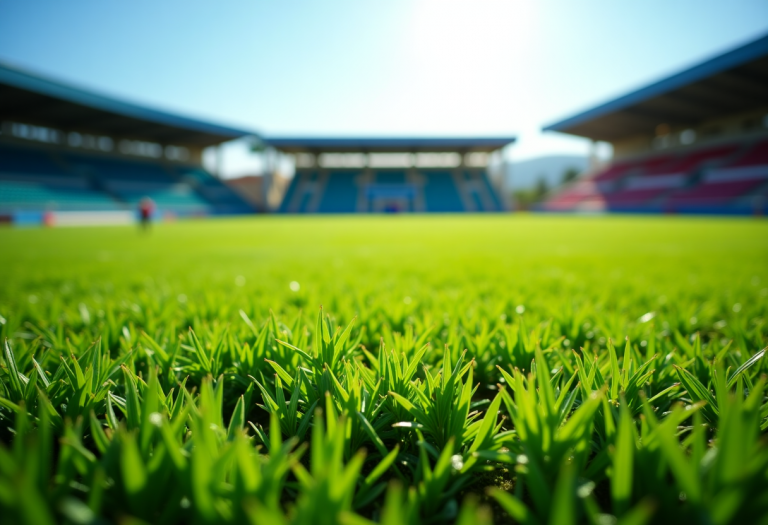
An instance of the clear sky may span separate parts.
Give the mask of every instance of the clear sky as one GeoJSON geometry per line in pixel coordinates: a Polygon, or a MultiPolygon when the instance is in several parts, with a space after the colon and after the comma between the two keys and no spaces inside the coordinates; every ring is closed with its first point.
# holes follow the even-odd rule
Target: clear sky
{"type": "MultiPolygon", "coordinates": [[[[768,32],[768,0],[562,0],[558,1],[416,0],[160,0],[107,1],[103,0],[0,0],[0,60],[98,91],[156,107],[255,130],[267,135],[517,135],[520,141],[506,153],[511,160],[563,153],[587,153],[587,141],[540,131],[541,127],[703,60],[768,32]]],[[[229,148],[225,166],[230,175],[254,169],[241,146],[229,148]]]]}

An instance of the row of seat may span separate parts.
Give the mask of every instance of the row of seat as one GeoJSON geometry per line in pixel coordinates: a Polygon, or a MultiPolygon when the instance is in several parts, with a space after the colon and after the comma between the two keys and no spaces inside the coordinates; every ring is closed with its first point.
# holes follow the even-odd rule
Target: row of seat
{"type": "Polygon", "coordinates": [[[178,179],[185,182],[195,189],[196,193],[214,206],[214,212],[220,214],[242,214],[254,212],[253,207],[248,203],[235,191],[229,186],[223,183],[209,173],[197,166],[174,166],[169,168],[178,179]]]}
{"type": "Polygon", "coordinates": [[[730,144],[698,149],[676,155],[670,154],[657,155],[638,160],[618,162],[592,176],[577,181],[547,200],[544,207],[549,210],[563,211],[580,208],[622,211],[715,211],[740,208],[750,209],[768,199],[768,140],[746,143],[730,144]]]}
{"type": "Polygon", "coordinates": [[[0,180],[0,207],[9,210],[17,210],[36,209],[35,204],[57,202],[57,209],[64,210],[111,210],[118,209],[114,200],[103,194],[91,190],[67,187],[52,188],[37,184],[32,184],[16,181],[0,180]]]}
{"type": "Polygon", "coordinates": [[[153,199],[159,211],[181,214],[241,213],[253,210],[233,191],[199,167],[166,165],[156,162],[100,156],[67,151],[54,152],[45,149],[3,144],[0,148],[0,214],[28,210],[115,210],[136,207],[145,196],[153,199]]]}
{"type": "Polygon", "coordinates": [[[362,171],[353,169],[339,169],[326,172],[311,170],[297,172],[287,191],[281,207],[282,213],[351,213],[364,210],[369,211],[415,211],[438,212],[501,211],[500,201],[484,172],[460,171],[456,173],[447,170],[425,169],[418,172],[418,181],[410,180],[405,170],[393,169],[381,169],[374,171],[372,180],[361,182],[362,171]]]}

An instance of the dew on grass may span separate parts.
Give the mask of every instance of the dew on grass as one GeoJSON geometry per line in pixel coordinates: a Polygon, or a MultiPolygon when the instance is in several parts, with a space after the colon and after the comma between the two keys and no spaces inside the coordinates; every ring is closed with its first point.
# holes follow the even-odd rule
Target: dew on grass
{"type": "Polygon", "coordinates": [[[84,324],[86,325],[90,324],[91,318],[90,314],[87,307],[83,302],[79,303],[78,308],[81,318],[84,324]]]}
{"type": "Polygon", "coordinates": [[[656,315],[655,312],[648,312],[642,316],[637,320],[641,323],[646,323],[653,319],[656,315]]]}
{"type": "Polygon", "coordinates": [[[578,487],[577,492],[578,497],[582,498],[586,498],[591,495],[596,485],[593,481],[589,481],[582,484],[578,487]]]}
{"type": "MultiPolygon", "coordinates": [[[[106,276],[79,276],[70,292],[42,271],[2,298],[0,328],[10,335],[17,356],[21,381],[51,381],[59,368],[54,411],[83,417],[84,428],[101,426],[114,445],[122,447],[135,441],[143,458],[147,446],[151,457],[170,436],[159,435],[147,441],[124,424],[133,376],[144,423],[168,433],[176,444],[158,476],[151,459],[144,463],[147,485],[163,487],[163,475],[176,468],[175,478],[186,476],[195,481],[195,468],[212,464],[198,453],[204,446],[211,460],[257,467],[276,500],[297,509],[296,501],[309,493],[324,498],[315,489],[323,483],[304,486],[292,476],[289,489],[261,467],[272,461],[287,473],[293,465],[288,455],[279,461],[269,457],[270,416],[249,408],[244,421],[232,419],[241,394],[250,407],[273,405],[268,397],[279,393],[279,416],[291,415],[285,422],[294,427],[282,432],[285,441],[306,421],[304,440],[311,448],[304,457],[309,465],[318,456],[311,447],[312,432],[320,431],[324,444],[334,440],[333,433],[351,451],[355,442],[370,449],[378,432],[388,450],[400,449],[380,479],[384,482],[394,474],[394,465],[404,473],[414,468],[423,449],[431,470],[438,460],[448,464],[445,475],[466,477],[468,483],[493,483],[510,492],[528,482],[542,468],[549,482],[543,490],[555,492],[572,444],[593,449],[570,479],[571,492],[586,503],[599,500],[604,512],[614,511],[610,502],[613,464],[595,465],[596,456],[613,463],[617,439],[602,440],[604,398],[610,407],[621,406],[611,398],[614,370],[605,345],[629,335],[632,349],[632,373],[646,364],[651,375],[643,386],[649,412],[634,413],[636,422],[654,416],[662,423],[676,412],[688,417],[700,409],[688,393],[682,370],[694,371],[713,395],[713,382],[707,380],[714,367],[699,365],[688,358],[686,341],[699,330],[702,354],[708,362],[731,367],[726,380],[760,348],[750,343],[766,339],[761,294],[768,295],[765,283],[749,287],[749,275],[729,288],[726,267],[710,281],[703,271],[698,283],[707,287],[689,288],[685,276],[665,265],[640,278],[627,266],[615,290],[605,290],[609,265],[597,266],[571,285],[555,273],[538,282],[514,268],[494,274],[489,265],[460,274],[436,264],[416,288],[410,284],[413,276],[383,260],[380,274],[373,271],[373,263],[363,268],[339,246],[348,271],[337,273],[292,262],[297,250],[287,249],[286,262],[277,267],[250,267],[247,285],[242,262],[178,271],[169,265],[155,271],[148,265],[138,273],[154,273],[156,281],[114,273],[115,287],[103,285],[106,276]],[[89,421],[91,407],[78,405],[82,390],[67,386],[82,381],[74,366],[77,357],[86,377],[92,369],[93,342],[102,336],[103,385],[110,392],[90,401],[96,421],[89,421]],[[514,408],[527,395],[508,379],[520,372],[532,405],[558,417],[531,420],[541,433],[527,434],[531,448],[518,447],[529,417],[514,408]],[[493,419],[490,450],[480,450],[471,463],[463,461],[475,431],[485,419],[493,419]],[[456,382],[446,398],[442,393],[448,376],[439,366],[443,348],[450,347],[452,369],[459,366],[456,382]],[[316,337],[317,317],[310,310],[321,303],[333,304],[333,310],[321,311],[328,324],[329,343],[316,337]],[[435,410],[440,395],[450,425],[420,421],[418,415],[435,410]],[[317,410],[339,408],[338,417],[352,417],[353,436],[317,410]],[[502,390],[501,409],[513,413],[486,418],[491,400],[502,390]],[[447,431],[461,433],[463,443],[439,459],[447,446],[447,431]],[[422,345],[428,346],[412,376],[401,377],[422,345]],[[538,392],[548,377],[560,410],[538,392]],[[743,317],[747,346],[722,336],[740,336],[734,321],[743,317]],[[244,294],[231,286],[260,286],[267,275],[265,293],[244,294]],[[494,456],[514,464],[499,468],[498,478],[487,473],[494,456]],[[53,356],[71,344],[72,360],[64,352],[71,374],[53,356]],[[541,345],[547,362],[531,367],[533,349],[541,345]],[[365,435],[358,414],[372,414],[368,419],[374,435],[365,435]],[[336,345],[334,339],[353,321],[345,344],[336,345]],[[394,375],[377,367],[392,355],[394,375]],[[287,283],[280,276],[311,279],[302,290],[297,280],[287,283]],[[120,366],[115,359],[128,358],[124,365],[133,374],[114,373],[120,366]],[[154,379],[162,395],[147,396],[154,379]],[[118,425],[107,417],[107,403],[111,403],[118,425]],[[472,397],[467,407],[458,396],[465,390],[472,397]],[[40,297],[36,307],[27,302],[30,293],[40,297]],[[303,384],[287,386],[297,372],[303,384]],[[744,316],[731,310],[737,298],[744,316]],[[646,363],[645,353],[663,356],[646,363]],[[580,381],[595,377],[589,389],[580,381]],[[589,480],[589,468],[602,474],[589,480]],[[527,312],[522,299],[537,307],[527,312]],[[329,396],[316,404],[318,391],[329,396]],[[663,290],[670,299],[656,302],[663,290]],[[456,359],[468,347],[460,367],[456,359]],[[80,322],[88,311],[90,326],[80,322]]],[[[632,494],[631,505],[660,495],[679,497],[682,488],[675,477],[659,471],[661,483],[648,483],[632,494]]],[[[711,437],[702,461],[701,491],[724,455],[716,438],[724,419],[712,419],[711,437]]],[[[171,494],[165,505],[190,521],[200,518],[197,502],[171,494]]],[[[321,474],[327,488],[349,464],[340,455],[321,474]]],[[[765,453],[746,456],[741,472],[763,472],[765,453]]],[[[679,433],[667,437],[678,441],[685,454],[691,421],[673,422],[679,433]]],[[[0,402],[12,389],[7,365],[0,366],[0,402]]],[[[647,462],[633,461],[633,471],[652,480],[658,469],[647,462]]],[[[222,508],[240,504],[228,491],[201,494],[222,502],[222,508]]],[[[733,438],[745,450],[758,450],[749,431],[733,438]]],[[[753,367],[742,369],[743,378],[758,379],[765,370],[757,359],[753,367]]],[[[632,398],[633,407],[643,407],[642,395],[620,387],[618,396],[632,398]]],[[[640,455],[653,443],[653,430],[634,442],[640,455]]],[[[361,472],[348,471],[349,477],[369,475],[379,457],[370,456],[361,472]]],[[[595,523],[616,523],[616,518],[595,508],[592,517],[595,523]]],[[[74,469],[66,484],[86,494],[74,469]]],[[[91,438],[81,442],[97,459],[103,456],[91,438]]],[[[369,503],[376,509],[386,499],[385,493],[369,503]]],[[[324,246],[323,263],[334,262],[324,246]]],[[[616,348],[623,379],[622,348],[616,348]]],[[[625,418],[617,410],[619,435],[625,418]]],[[[127,511],[117,499],[115,514],[127,511]]],[[[702,503],[702,516],[709,512],[709,501],[702,503]]],[[[308,483],[317,475],[307,468],[308,483]]],[[[402,494],[412,489],[410,476],[402,494]]],[[[8,362],[0,347],[0,362],[8,362]]]]}

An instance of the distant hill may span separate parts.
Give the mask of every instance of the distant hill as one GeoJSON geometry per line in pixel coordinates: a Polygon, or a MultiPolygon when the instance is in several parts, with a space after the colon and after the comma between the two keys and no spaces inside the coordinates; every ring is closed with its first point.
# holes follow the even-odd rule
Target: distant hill
{"type": "Polygon", "coordinates": [[[588,167],[589,161],[587,156],[565,155],[557,155],[536,158],[524,161],[507,164],[507,188],[514,190],[530,189],[534,187],[539,179],[543,178],[551,188],[560,184],[566,169],[575,168],[581,173],[588,167]]]}

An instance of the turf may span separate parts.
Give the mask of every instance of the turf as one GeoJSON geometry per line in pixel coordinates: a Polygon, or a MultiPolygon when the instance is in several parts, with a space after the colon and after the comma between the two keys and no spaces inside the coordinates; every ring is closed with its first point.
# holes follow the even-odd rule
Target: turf
{"type": "Polygon", "coordinates": [[[765,389],[768,300],[768,224],[761,219],[515,216],[271,217],[190,221],[158,225],[145,235],[133,228],[0,229],[0,333],[4,341],[0,374],[0,512],[14,523],[422,523],[537,523],[754,522],[768,515],[768,400],[765,389]]]}

